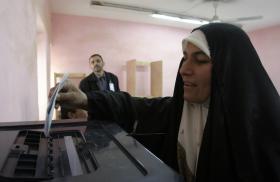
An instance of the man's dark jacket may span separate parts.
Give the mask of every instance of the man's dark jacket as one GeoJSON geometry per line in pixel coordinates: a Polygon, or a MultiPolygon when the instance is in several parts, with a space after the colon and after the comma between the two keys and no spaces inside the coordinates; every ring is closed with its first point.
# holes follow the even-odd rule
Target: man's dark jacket
{"type": "MultiPolygon", "coordinates": [[[[92,73],[86,77],[82,80],[81,81],[79,87],[82,91],[86,93],[95,90],[100,90],[97,83],[99,81],[94,73],[92,73]]],[[[107,83],[106,87],[107,86],[106,90],[110,90],[110,84],[111,82],[114,86],[114,91],[120,91],[119,86],[118,80],[117,76],[109,72],[104,72],[105,74],[105,78],[107,83]]]]}

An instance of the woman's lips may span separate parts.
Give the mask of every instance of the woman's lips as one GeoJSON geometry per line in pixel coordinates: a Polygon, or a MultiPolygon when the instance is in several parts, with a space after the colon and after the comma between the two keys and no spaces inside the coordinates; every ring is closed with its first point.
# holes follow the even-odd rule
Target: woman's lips
{"type": "Polygon", "coordinates": [[[184,86],[187,87],[196,87],[197,85],[195,83],[187,81],[184,81],[184,86]]]}

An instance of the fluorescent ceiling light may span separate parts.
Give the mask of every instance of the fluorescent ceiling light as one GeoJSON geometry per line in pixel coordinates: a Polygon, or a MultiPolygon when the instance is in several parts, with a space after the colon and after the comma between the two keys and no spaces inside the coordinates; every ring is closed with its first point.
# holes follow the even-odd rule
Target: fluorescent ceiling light
{"type": "Polygon", "coordinates": [[[210,22],[203,20],[189,19],[183,18],[172,16],[160,14],[155,13],[151,15],[152,17],[157,18],[168,20],[174,21],[187,23],[200,25],[207,24],[210,22]]]}
{"type": "Polygon", "coordinates": [[[146,8],[135,6],[126,5],[122,4],[118,4],[109,2],[101,1],[96,1],[92,0],[90,4],[93,6],[97,6],[110,7],[115,8],[128,10],[142,12],[152,13],[151,17],[174,21],[187,23],[200,25],[209,23],[209,21],[208,21],[190,16],[186,15],[178,14],[170,12],[161,11],[154,9],[146,8]]]}

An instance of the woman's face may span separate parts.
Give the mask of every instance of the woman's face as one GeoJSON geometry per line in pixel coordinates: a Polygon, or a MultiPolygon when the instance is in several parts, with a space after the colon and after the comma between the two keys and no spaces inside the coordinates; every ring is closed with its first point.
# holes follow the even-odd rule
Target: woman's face
{"type": "Polygon", "coordinates": [[[184,87],[184,100],[194,103],[202,103],[206,101],[210,95],[211,85],[211,78],[212,62],[210,58],[200,49],[193,44],[192,43],[188,43],[184,50],[184,59],[185,59],[179,71],[181,76],[182,76],[184,87]]]}

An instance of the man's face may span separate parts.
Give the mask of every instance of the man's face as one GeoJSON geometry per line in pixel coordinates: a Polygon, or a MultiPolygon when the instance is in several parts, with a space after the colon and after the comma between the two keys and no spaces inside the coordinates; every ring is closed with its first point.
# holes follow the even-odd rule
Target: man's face
{"type": "Polygon", "coordinates": [[[101,57],[97,56],[92,56],[94,57],[91,57],[89,61],[91,69],[94,71],[92,72],[99,73],[103,71],[104,63],[101,57]]]}
{"type": "Polygon", "coordinates": [[[194,103],[202,103],[206,101],[210,95],[211,87],[211,78],[212,62],[208,56],[200,49],[191,43],[188,43],[186,47],[184,49],[184,59],[185,59],[179,71],[181,76],[182,76],[184,87],[184,100],[194,103]]]}

